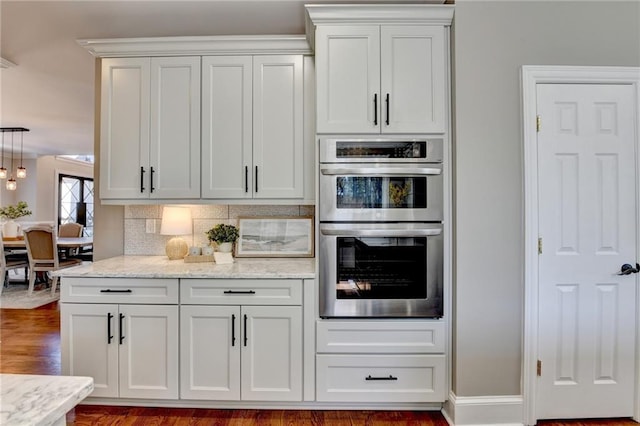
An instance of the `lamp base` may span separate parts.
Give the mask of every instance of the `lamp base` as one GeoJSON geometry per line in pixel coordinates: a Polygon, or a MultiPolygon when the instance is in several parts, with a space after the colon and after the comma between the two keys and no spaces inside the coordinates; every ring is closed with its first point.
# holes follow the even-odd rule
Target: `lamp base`
{"type": "Polygon", "coordinates": [[[167,243],[165,247],[165,251],[167,256],[170,260],[175,260],[184,259],[188,252],[188,246],[186,242],[182,238],[178,237],[172,237],[167,243]]]}

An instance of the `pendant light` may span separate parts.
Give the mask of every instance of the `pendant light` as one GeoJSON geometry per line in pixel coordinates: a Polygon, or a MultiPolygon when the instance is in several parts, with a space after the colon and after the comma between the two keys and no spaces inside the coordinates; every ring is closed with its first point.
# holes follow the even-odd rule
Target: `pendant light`
{"type": "Polygon", "coordinates": [[[27,174],[26,168],[23,165],[23,138],[24,132],[28,132],[29,129],[22,127],[0,127],[0,132],[2,132],[2,160],[0,168],[0,179],[6,179],[9,174],[10,178],[6,181],[6,189],[12,191],[17,189],[17,183],[14,177],[13,172],[14,141],[14,133],[19,131],[21,135],[20,164],[16,171],[16,176],[19,178],[26,178],[27,174]],[[7,132],[11,132],[11,170],[10,174],[4,166],[4,159],[5,155],[4,148],[4,134],[7,132]]]}
{"type": "Polygon", "coordinates": [[[5,132],[2,132],[2,150],[0,153],[2,157],[2,164],[0,167],[0,179],[6,179],[7,177],[7,170],[4,166],[4,156],[5,158],[4,149],[4,140],[5,132]]]}
{"type": "Polygon", "coordinates": [[[16,181],[13,176],[13,152],[14,142],[13,144],[14,137],[13,139],[14,132],[12,132],[11,147],[11,174],[9,179],[7,180],[6,187],[7,190],[13,191],[17,189],[17,185],[16,181]]]}

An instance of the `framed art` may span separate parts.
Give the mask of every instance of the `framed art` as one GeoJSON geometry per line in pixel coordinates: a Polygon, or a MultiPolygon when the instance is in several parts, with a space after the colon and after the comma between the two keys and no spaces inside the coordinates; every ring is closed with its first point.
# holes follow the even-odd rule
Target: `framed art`
{"type": "Polygon", "coordinates": [[[239,236],[236,245],[236,257],[314,257],[314,224],[313,217],[299,216],[291,217],[242,217],[238,218],[239,236]]]}

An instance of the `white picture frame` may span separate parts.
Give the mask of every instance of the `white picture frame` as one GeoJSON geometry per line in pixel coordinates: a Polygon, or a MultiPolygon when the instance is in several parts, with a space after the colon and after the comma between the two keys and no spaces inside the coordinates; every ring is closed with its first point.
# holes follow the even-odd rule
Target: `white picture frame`
{"type": "Polygon", "coordinates": [[[239,237],[236,244],[236,257],[314,257],[314,222],[313,217],[301,216],[288,216],[286,217],[242,217],[238,218],[239,237]]]}

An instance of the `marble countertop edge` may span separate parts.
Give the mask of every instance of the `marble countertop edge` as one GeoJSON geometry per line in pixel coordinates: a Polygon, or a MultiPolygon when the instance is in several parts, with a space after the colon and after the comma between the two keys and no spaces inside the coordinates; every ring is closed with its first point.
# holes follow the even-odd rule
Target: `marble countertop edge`
{"type": "Polygon", "coordinates": [[[312,279],[316,276],[316,258],[236,258],[233,264],[217,264],[212,262],[186,263],[181,260],[170,260],[165,256],[132,256],[124,255],[93,262],[87,262],[81,265],[56,271],[55,275],[62,277],[128,278],[242,278],[267,279],[271,278],[312,279]]]}

